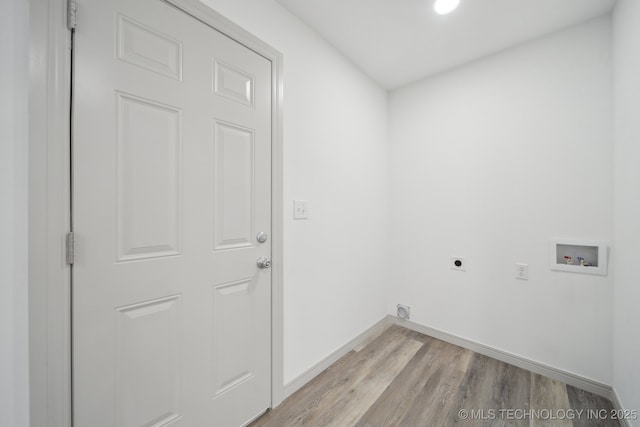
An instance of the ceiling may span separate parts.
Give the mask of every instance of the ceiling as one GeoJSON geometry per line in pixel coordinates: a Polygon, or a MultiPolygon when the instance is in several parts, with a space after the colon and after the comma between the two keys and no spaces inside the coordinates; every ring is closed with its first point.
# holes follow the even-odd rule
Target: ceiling
{"type": "Polygon", "coordinates": [[[392,89],[512,46],[608,13],[613,7],[615,0],[462,0],[459,8],[449,15],[441,16],[433,13],[433,0],[276,0],[333,45],[368,75],[386,89],[392,89]]]}

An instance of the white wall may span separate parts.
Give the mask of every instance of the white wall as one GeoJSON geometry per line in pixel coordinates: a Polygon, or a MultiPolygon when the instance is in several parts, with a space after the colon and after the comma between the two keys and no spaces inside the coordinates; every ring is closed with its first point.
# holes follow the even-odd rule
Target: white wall
{"type": "Polygon", "coordinates": [[[284,294],[284,383],[288,383],[386,315],[388,231],[387,94],[302,23],[273,0],[204,0],[206,4],[280,51],[284,56],[284,209],[285,213],[284,294]],[[310,220],[292,221],[293,199],[309,200],[310,220]]]}
{"type": "MultiPolygon", "coordinates": [[[[640,36],[640,2],[633,0],[619,0],[613,14],[614,101],[615,121],[614,131],[615,139],[614,218],[614,243],[613,260],[615,279],[614,324],[614,377],[613,384],[624,407],[628,409],[640,409],[640,312],[638,305],[640,298],[640,287],[638,283],[637,262],[640,250],[640,119],[640,52],[637,47],[640,36]]],[[[640,425],[640,421],[636,420],[634,425],[640,425]]]]}
{"type": "Polygon", "coordinates": [[[29,423],[28,331],[27,216],[27,109],[28,87],[28,2],[19,0],[9,0],[0,3],[0,195],[0,426],[27,427],[29,423]]]}
{"type": "Polygon", "coordinates": [[[410,305],[413,321],[610,385],[612,378],[612,278],[550,271],[548,245],[551,237],[562,237],[612,240],[612,102],[609,17],[605,17],[519,46],[394,91],[390,97],[392,292],[388,310],[393,314],[396,302],[410,305]],[[467,256],[467,272],[459,272],[449,269],[449,256],[467,256]],[[529,263],[529,281],[515,280],[515,262],[529,263]]]}

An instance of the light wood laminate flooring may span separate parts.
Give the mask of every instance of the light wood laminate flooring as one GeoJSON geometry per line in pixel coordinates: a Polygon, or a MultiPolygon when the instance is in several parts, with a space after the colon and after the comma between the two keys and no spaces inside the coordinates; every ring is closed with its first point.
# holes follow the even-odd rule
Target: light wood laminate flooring
{"type": "Polygon", "coordinates": [[[612,404],[609,400],[563,383],[396,325],[392,325],[363,347],[350,352],[287,399],[279,406],[256,420],[250,427],[281,427],[298,426],[315,427],[336,426],[380,427],[395,426],[422,427],[457,426],[545,426],[554,427],[619,426],[618,421],[611,419],[612,404]]]}

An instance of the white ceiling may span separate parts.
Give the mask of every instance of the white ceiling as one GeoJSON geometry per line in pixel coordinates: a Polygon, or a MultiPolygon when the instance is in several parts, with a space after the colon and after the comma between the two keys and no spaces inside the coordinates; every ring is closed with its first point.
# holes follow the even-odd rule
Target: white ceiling
{"type": "Polygon", "coordinates": [[[383,87],[392,89],[512,46],[602,15],[611,10],[616,0],[462,0],[459,8],[450,15],[440,16],[433,12],[433,0],[276,0],[317,32],[383,87]]]}

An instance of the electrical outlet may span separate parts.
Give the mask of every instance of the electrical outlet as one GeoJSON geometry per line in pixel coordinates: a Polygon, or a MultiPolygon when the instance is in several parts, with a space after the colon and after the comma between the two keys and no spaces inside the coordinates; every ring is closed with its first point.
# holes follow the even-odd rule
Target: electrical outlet
{"type": "Polygon", "coordinates": [[[294,218],[295,220],[304,219],[308,219],[308,203],[307,201],[299,200],[294,200],[294,218]]]}
{"type": "Polygon", "coordinates": [[[410,307],[405,305],[399,304],[397,304],[397,316],[401,318],[408,319],[410,319],[410,307]]]}
{"type": "Polygon", "coordinates": [[[451,269],[459,271],[466,271],[466,264],[465,257],[461,257],[451,256],[450,261],[450,265],[451,269]]]}
{"type": "Polygon", "coordinates": [[[516,263],[516,279],[524,280],[528,280],[528,264],[522,263],[516,263]]]}

